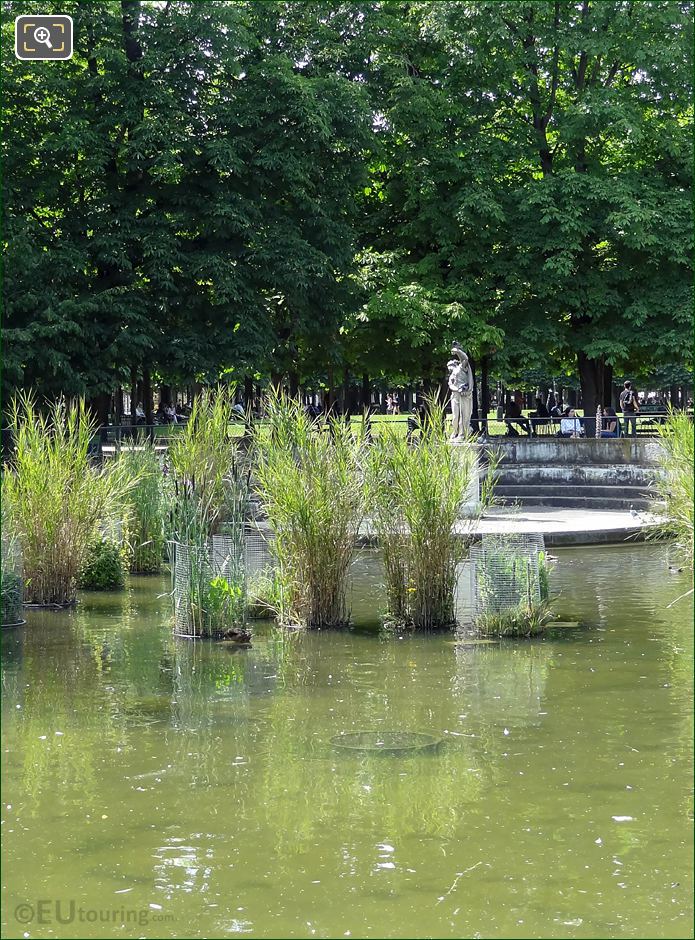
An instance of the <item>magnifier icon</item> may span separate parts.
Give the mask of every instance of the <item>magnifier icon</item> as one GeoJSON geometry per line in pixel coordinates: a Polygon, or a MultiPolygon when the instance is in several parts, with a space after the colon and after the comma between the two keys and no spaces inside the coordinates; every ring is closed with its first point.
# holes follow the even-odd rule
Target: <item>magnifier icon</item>
{"type": "Polygon", "coordinates": [[[50,49],[54,49],[50,40],[50,32],[48,28],[39,25],[34,32],[34,40],[39,43],[45,44],[50,49]]]}

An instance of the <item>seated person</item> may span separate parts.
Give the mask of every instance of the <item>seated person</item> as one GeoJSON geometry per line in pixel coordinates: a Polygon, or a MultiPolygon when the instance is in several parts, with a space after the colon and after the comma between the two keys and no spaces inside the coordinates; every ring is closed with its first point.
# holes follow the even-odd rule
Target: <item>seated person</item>
{"type": "Polygon", "coordinates": [[[529,421],[522,413],[521,403],[519,399],[510,397],[507,401],[504,418],[507,429],[508,436],[519,436],[517,431],[513,427],[514,424],[519,425],[530,436],[534,434],[529,421]]]}
{"type": "Polygon", "coordinates": [[[617,438],[620,433],[620,425],[614,408],[608,406],[604,409],[601,436],[603,438],[617,438]]]}
{"type": "Polygon", "coordinates": [[[576,416],[576,412],[573,408],[567,407],[564,412],[560,422],[560,430],[557,436],[569,438],[579,438],[584,436],[584,431],[580,419],[576,416]]]}
{"type": "Polygon", "coordinates": [[[531,421],[531,424],[534,429],[538,426],[548,424],[550,420],[550,412],[546,405],[541,398],[537,396],[535,399],[536,410],[530,413],[529,417],[531,421]]]}

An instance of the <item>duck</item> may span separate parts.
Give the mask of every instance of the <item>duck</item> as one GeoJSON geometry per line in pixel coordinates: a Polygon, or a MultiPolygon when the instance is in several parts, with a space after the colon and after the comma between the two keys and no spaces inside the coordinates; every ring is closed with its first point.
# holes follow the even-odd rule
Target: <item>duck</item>
{"type": "Polygon", "coordinates": [[[231,627],[221,634],[220,639],[233,642],[240,645],[248,645],[251,643],[252,635],[249,631],[239,628],[231,627]]]}

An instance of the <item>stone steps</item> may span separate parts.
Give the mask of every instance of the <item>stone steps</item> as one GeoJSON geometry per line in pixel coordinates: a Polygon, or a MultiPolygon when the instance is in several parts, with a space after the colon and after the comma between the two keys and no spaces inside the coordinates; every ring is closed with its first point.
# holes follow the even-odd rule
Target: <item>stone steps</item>
{"type": "Polygon", "coordinates": [[[500,483],[495,488],[495,495],[501,500],[519,500],[527,504],[542,505],[539,501],[544,499],[563,500],[576,498],[600,500],[606,503],[605,508],[622,508],[629,509],[630,505],[649,504],[649,492],[647,486],[605,486],[589,484],[585,486],[551,484],[547,483],[518,483],[500,483]],[[619,502],[621,506],[614,506],[619,502]]]}
{"type": "Polygon", "coordinates": [[[625,499],[620,497],[597,497],[585,496],[575,490],[573,494],[557,495],[522,495],[518,493],[498,494],[498,502],[503,505],[518,505],[528,507],[579,509],[599,511],[628,511],[632,508],[639,512],[654,511],[655,507],[653,501],[643,497],[637,497],[625,499]]]}

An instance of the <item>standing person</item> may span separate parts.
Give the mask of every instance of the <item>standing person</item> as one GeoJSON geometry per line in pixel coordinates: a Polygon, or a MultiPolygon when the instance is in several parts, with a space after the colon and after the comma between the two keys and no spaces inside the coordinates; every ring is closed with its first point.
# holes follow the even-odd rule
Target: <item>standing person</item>
{"type": "Polygon", "coordinates": [[[620,405],[624,420],[624,434],[628,437],[630,424],[632,428],[632,437],[636,437],[636,416],[639,412],[639,403],[636,391],[633,388],[631,382],[628,380],[624,382],[624,388],[620,395],[620,405]]]}

